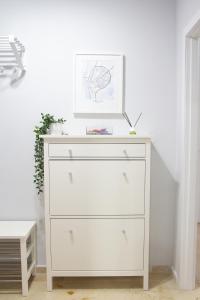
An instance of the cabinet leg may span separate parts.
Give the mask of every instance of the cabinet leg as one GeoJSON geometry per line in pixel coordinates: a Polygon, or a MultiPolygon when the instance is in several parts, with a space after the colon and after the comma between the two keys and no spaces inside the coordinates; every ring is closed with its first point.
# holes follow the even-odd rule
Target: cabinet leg
{"type": "Polygon", "coordinates": [[[47,289],[50,293],[52,291],[53,287],[53,277],[47,274],[47,289]]]}
{"type": "Polygon", "coordinates": [[[33,229],[31,234],[32,242],[34,246],[33,250],[33,254],[31,255],[33,255],[33,259],[35,262],[35,263],[32,274],[34,276],[36,276],[36,259],[37,261],[36,256],[37,256],[36,251],[37,251],[36,248],[37,248],[36,241],[36,225],[33,229]]]}
{"type": "Polygon", "coordinates": [[[149,290],[149,274],[145,274],[143,278],[143,288],[145,291],[149,290]]]}
{"type": "Polygon", "coordinates": [[[26,251],[27,253],[26,246],[26,239],[22,238],[21,240],[20,238],[20,244],[21,260],[21,269],[22,285],[22,294],[23,296],[27,296],[28,294],[28,281],[27,266],[27,262],[26,251]]]}
{"type": "Polygon", "coordinates": [[[22,281],[22,295],[24,296],[28,296],[28,281],[22,281]]]}

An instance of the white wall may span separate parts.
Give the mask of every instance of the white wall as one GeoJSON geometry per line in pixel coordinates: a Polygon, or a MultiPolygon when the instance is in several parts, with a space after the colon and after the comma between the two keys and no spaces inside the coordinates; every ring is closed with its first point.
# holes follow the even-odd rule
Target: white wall
{"type": "Polygon", "coordinates": [[[182,226],[180,225],[185,221],[182,215],[182,208],[184,204],[182,200],[181,190],[182,184],[182,163],[182,158],[184,145],[183,144],[184,129],[183,122],[183,102],[184,100],[182,92],[183,88],[182,89],[183,80],[182,76],[183,72],[183,59],[184,61],[183,52],[183,37],[184,31],[196,15],[196,14],[200,12],[200,4],[199,0],[177,0],[176,3],[177,7],[176,8],[177,32],[177,100],[178,98],[177,105],[177,169],[178,187],[179,185],[178,192],[177,215],[176,234],[176,244],[175,259],[174,264],[175,268],[178,278],[180,278],[180,257],[181,241],[181,237],[184,238],[184,234],[181,230],[182,226]]]}
{"type": "Polygon", "coordinates": [[[135,119],[139,112],[144,112],[139,129],[152,137],[153,145],[152,157],[151,208],[151,265],[171,265],[173,260],[174,222],[176,189],[175,174],[175,162],[176,140],[175,131],[176,121],[175,68],[175,0],[169,0],[109,0],[83,0],[53,0],[33,1],[19,0],[0,0],[0,34],[14,34],[26,45],[26,63],[27,73],[22,83],[16,88],[7,87],[0,83],[0,135],[1,139],[0,154],[0,219],[30,219],[35,218],[39,220],[39,252],[38,263],[42,265],[45,261],[44,254],[44,243],[42,208],[42,200],[37,199],[33,184],[33,149],[34,141],[33,128],[39,121],[41,112],[48,112],[67,119],[67,127],[70,133],[76,134],[85,132],[85,126],[99,123],[113,126],[115,134],[122,134],[127,133],[128,127],[125,121],[121,119],[100,120],[88,119],[74,119],[72,113],[73,87],[73,56],[76,51],[121,53],[125,55],[125,81],[126,109],[131,119],[135,119]]]}

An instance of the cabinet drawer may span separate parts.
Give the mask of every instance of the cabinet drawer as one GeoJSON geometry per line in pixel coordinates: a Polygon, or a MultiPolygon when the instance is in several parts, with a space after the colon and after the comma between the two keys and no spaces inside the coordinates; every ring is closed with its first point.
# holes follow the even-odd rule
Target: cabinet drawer
{"type": "Polygon", "coordinates": [[[144,219],[51,219],[51,244],[52,266],[53,270],[120,270],[143,270],[144,228],[144,219]]]}
{"type": "Polygon", "coordinates": [[[73,159],[74,158],[91,158],[98,157],[96,158],[107,157],[118,157],[122,158],[137,157],[145,157],[145,144],[49,144],[49,157],[64,157],[73,159]]]}
{"type": "Polygon", "coordinates": [[[77,160],[54,160],[49,162],[50,176],[50,211],[51,215],[127,215],[144,214],[145,182],[145,161],[141,160],[86,160],[79,161],[77,160]]]}

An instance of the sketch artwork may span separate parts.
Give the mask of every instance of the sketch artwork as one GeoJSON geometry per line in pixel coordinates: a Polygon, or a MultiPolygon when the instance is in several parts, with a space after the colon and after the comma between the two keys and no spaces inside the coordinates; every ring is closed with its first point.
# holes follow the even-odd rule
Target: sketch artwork
{"type": "Polygon", "coordinates": [[[103,100],[103,98],[99,97],[97,97],[100,92],[108,87],[112,80],[112,75],[111,70],[112,72],[113,66],[111,68],[107,68],[109,67],[103,65],[101,62],[99,64],[97,60],[95,64],[95,65],[91,67],[90,71],[89,69],[89,74],[83,77],[83,80],[85,80],[86,88],[88,88],[88,95],[92,102],[102,102],[103,100]]]}
{"type": "Polygon", "coordinates": [[[76,55],[76,66],[75,89],[75,112],[82,113],[116,113],[121,110],[122,100],[122,61],[122,57],[118,55],[81,55],[76,55]]]}

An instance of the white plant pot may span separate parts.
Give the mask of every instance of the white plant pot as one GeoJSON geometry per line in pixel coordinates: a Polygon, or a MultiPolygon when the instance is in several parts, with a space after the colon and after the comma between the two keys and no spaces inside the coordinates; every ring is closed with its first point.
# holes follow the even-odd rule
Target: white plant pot
{"type": "Polygon", "coordinates": [[[63,133],[63,124],[59,123],[54,123],[50,125],[49,134],[56,135],[62,135],[63,133]]]}

